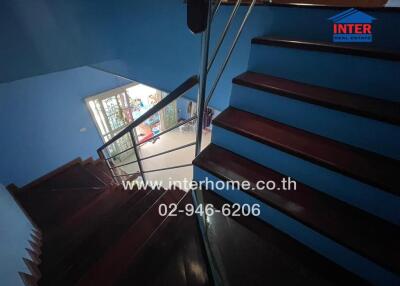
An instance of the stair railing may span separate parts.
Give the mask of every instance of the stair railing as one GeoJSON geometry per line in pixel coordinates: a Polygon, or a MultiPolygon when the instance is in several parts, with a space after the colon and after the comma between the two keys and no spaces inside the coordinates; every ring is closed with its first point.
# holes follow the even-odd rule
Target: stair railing
{"type": "Polygon", "coordinates": [[[214,12],[211,12],[212,1],[209,0],[209,4],[210,10],[208,14],[207,25],[206,29],[202,34],[202,43],[201,66],[199,78],[199,91],[197,101],[199,103],[197,107],[198,123],[196,141],[196,156],[200,153],[202,141],[202,125],[204,114],[204,112],[209,104],[230,59],[239,39],[245,25],[257,1],[258,0],[252,0],[232,43],[224,60],[222,65],[218,71],[217,76],[212,85],[207,97],[205,97],[207,80],[207,76],[213,65],[228,32],[236,15],[242,0],[237,0],[225,26],[223,31],[220,36],[210,60],[208,59],[209,47],[209,42],[212,25],[212,21],[221,3],[221,0],[217,2],[214,12]]]}
{"type": "Polygon", "coordinates": [[[143,168],[142,161],[148,159],[181,149],[189,147],[195,144],[195,142],[188,144],[150,156],[141,158],[138,149],[139,146],[151,141],[183,125],[196,119],[198,117],[194,116],[167,129],[140,142],[135,141],[137,137],[134,129],[150,118],[175,100],[181,97],[198,83],[198,78],[195,74],[186,80],[167,96],[162,99],[155,105],[126,127],[110,140],[97,149],[97,152],[100,158],[105,161],[116,183],[119,184],[122,178],[129,178],[133,176],[141,176],[145,183],[145,173],[166,170],[173,168],[179,168],[184,166],[178,166],[154,170],[144,170],[143,168]],[[115,154],[111,154],[112,145],[127,135],[130,137],[131,146],[115,154]],[[125,163],[117,166],[114,161],[116,157],[126,153],[131,150],[134,152],[135,156],[134,160],[125,163]],[[120,168],[127,165],[133,164],[138,163],[139,171],[134,173],[129,173],[123,172],[120,168]]]}
{"type": "MultiPolygon", "coordinates": [[[[209,59],[211,29],[213,20],[216,16],[223,0],[187,0],[188,12],[188,17],[193,16],[197,21],[188,18],[188,26],[195,33],[201,33],[201,57],[199,74],[189,78],[168,95],[111,139],[97,150],[100,158],[106,162],[111,173],[116,183],[119,184],[123,178],[127,178],[140,176],[145,184],[145,174],[148,173],[191,166],[193,164],[177,165],[170,167],[158,169],[148,170],[143,169],[142,161],[163,155],[195,145],[195,157],[200,153],[202,144],[202,136],[204,113],[229,62],[245,25],[257,1],[258,0],[252,0],[230,47],[227,53],[208,94],[206,95],[208,75],[225,40],[226,36],[239,9],[242,0],[237,0],[212,53],[209,59]],[[137,136],[136,129],[140,124],[144,122],[174,101],[183,96],[197,84],[199,84],[197,100],[197,113],[193,117],[178,123],[171,127],[141,142],[136,141],[137,136]],[[138,147],[143,144],[153,140],[177,128],[197,119],[196,136],[195,141],[181,146],[146,157],[141,157],[138,147]],[[115,154],[111,154],[112,146],[125,136],[129,136],[131,142],[131,146],[115,154]],[[115,157],[125,154],[132,149],[134,154],[134,159],[119,165],[115,164],[115,157]],[[138,164],[139,172],[131,173],[122,172],[121,167],[134,163],[138,164]]],[[[223,285],[224,272],[218,265],[218,260],[213,251],[208,236],[208,227],[206,213],[201,216],[197,216],[202,238],[207,256],[210,272],[214,285],[223,285]]],[[[206,205],[201,191],[193,191],[192,196],[195,209],[201,204],[206,205]]]]}
{"type": "MultiPolygon", "coordinates": [[[[212,85],[207,97],[205,98],[207,86],[207,76],[213,65],[227,34],[231,26],[242,0],[237,0],[235,5],[221,34],[210,60],[208,57],[210,45],[209,44],[213,18],[217,15],[217,11],[221,4],[221,0],[219,0],[212,11],[212,1],[208,0],[208,11],[206,28],[202,33],[202,37],[201,60],[199,76],[199,89],[197,101],[197,113],[198,117],[197,126],[196,140],[195,157],[201,152],[202,138],[202,130],[204,113],[227,66],[245,25],[257,1],[253,0],[252,1],[239,28],[223,62],[212,85]]],[[[210,274],[214,285],[223,285],[225,280],[224,277],[224,271],[220,267],[219,260],[211,245],[208,234],[208,224],[207,215],[204,211],[203,215],[199,214],[195,217],[197,218],[204,247],[206,253],[210,274]]],[[[193,190],[192,197],[195,209],[202,205],[204,209],[206,203],[203,197],[201,190],[193,190]]],[[[203,0],[197,0],[201,2],[203,0]]]]}
{"type": "Polygon", "coordinates": [[[178,165],[161,169],[147,170],[143,169],[142,161],[196,145],[195,146],[195,157],[200,153],[202,144],[202,130],[204,113],[211,100],[217,86],[228,64],[245,25],[257,1],[258,0],[252,0],[230,47],[227,53],[208,94],[206,95],[208,75],[220,51],[222,45],[239,9],[242,0],[237,0],[212,53],[209,58],[211,31],[213,20],[216,16],[223,0],[187,0],[188,11],[188,25],[193,33],[201,33],[201,57],[199,75],[192,76],[185,81],[168,95],[112,138],[97,150],[99,157],[106,162],[109,169],[117,185],[125,178],[137,177],[140,176],[145,183],[145,174],[160,171],[191,166],[191,164],[178,165]],[[196,115],[186,120],[179,122],[175,125],[141,142],[137,142],[136,128],[141,124],[160,111],[175,100],[183,96],[197,84],[199,84],[197,100],[197,110],[196,115]],[[196,137],[194,142],[153,155],[142,158],[137,148],[147,142],[157,139],[158,137],[197,119],[196,137]],[[128,136],[131,146],[117,153],[112,152],[114,145],[125,136],[128,136]],[[134,159],[119,165],[113,159],[126,153],[131,150],[134,155],[134,159]],[[120,168],[137,162],[139,171],[132,173],[125,172],[120,168]],[[195,22],[189,17],[195,18],[195,22]]]}

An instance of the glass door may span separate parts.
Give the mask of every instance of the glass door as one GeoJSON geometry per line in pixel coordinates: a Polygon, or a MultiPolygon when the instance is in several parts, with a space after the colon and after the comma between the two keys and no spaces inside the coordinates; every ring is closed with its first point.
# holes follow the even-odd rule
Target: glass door
{"type": "MultiPolygon", "coordinates": [[[[167,96],[167,93],[139,83],[134,83],[87,98],[86,102],[98,130],[104,142],[108,141],[139,117],[160,101],[163,97],[167,96]]],[[[141,142],[168,128],[176,123],[177,117],[176,104],[167,110],[158,113],[153,116],[140,125],[136,130],[136,142],[141,142]]],[[[131,147],[132,143],[129,136],[124,136],[114,144],[110,145],[109,154],[111,156],[118,154],[131,147]]]]}

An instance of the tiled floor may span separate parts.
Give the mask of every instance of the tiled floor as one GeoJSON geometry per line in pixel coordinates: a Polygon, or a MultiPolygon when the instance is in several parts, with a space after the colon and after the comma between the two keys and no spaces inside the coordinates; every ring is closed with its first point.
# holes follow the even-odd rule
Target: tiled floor
{"type": "MultiPolygon", "coordinates": [[[[195,142],[195,129],[190,127],[188,128],[178,128],[159,137],[159,138],[155,143],[149,142],[139,147],[140,157],[143,158],[187,144],[195,142]]],[[[144,171],[146,171],[181,165],[190,164],[194,158],[195,147],[194,145],[189,147],[148,159],[142,161],[144,171]]],[[[192,180],[193,174],[193,166],[178,168],[168,170],[152,172],[145,175],[147,181],[154,181],[162,182],[163,187],[168,187],[171,181],[182,181],[185,179],[188,181],[192,180]]],[[[204,131],[203,133],[202,148],[205,148],[211,141],[211,131],[204,131]]],[[[138,167],[136,163],[122,167],[125,172],[130,173],[134,173],[138,171],[138,167]]],[[[133,160],[129,158],[126,158],[122,164],[133,160]]]]}

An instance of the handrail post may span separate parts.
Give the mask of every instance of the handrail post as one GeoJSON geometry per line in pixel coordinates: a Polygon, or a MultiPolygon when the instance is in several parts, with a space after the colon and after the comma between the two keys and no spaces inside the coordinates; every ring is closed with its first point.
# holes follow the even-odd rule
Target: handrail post
{"type": "Polygon", "coordinates": [[[129,132],[130,134],[130,135],[134,149],[135,155],[136,156],[139,169],[140,173],[141,176],[144,184],[146,183],[146,181],[144,173],[142,164],[141,159],[139,155],[135,138],[136,138],[135,130],[134,128],[129,132]]]}
{"type": "Polygon", "coordinates": [[[206,30],[202,33],[202,37],[201,44],[202,42],[201,53],[201,61],[199,75],[199,90],[197,100],[197,121],[196,140],[195,157],[199,154],[201,150],[202,133],[202,129],[204,115],[205,101],[206,88],[207,78],[207,74],[209,46],[210,35],[211,25],[211,9],[212,5],[211,0],[209,0],[207,19],[207,25],[206,30]]]}
{"type": "Polygon", "coordinates": [[[110,164],[110,161],[109,163],[107,159],[106,161],[103,151],[97,151],[98,155],[100,159],[101,160],[105,162],[113,178],[113,179],[118,186],[119,183],[116,177],[115,176],[114,171],[110,164]]]}
{"type": "MultiPolygon", "coordinates": [[[[252,1],[239,28],[238,32],[236,34],[233,42],[223,63],[212,86],[210,90],[206,100],[205,105],[208,105],[211,99],[220,79],[230,59],[238,41],[246,23],[256,3],[256,0],[252,0],[252,1]]],[[[237,1],[240,2],[240,0],[237,1]]]]}
{"type": "Polygon", "coordinates": [[[222,3],[222,0],[217,0],[217,2],[213,8],[211,19],[212,20],[218,11],[222,3]]]}
{"type": "Polygon", "coordinates": [[[223,31],[220,36],[218,42],[209,62],[207,70],[210,71],[210,70],[223,43],[229,29],[242,1],[243,0],[237,0],[237,1],[233,9],[225,26],[223,31]]]}

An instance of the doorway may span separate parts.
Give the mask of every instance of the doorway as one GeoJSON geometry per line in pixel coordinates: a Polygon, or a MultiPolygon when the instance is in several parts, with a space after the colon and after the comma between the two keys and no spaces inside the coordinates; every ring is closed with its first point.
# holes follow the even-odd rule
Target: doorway
{"type": "MultiPolygon", "coordinates": [[[[137,82],[130,84],[89,97],[85,99],[88,108],[100,135],[104,143],[108,142],[112,138],[166,96],[167,93],[137,82]]],[[[173,106],[169,106],[169,109],[162,113],[158,113],[151,118],[140,125],[136,130],[138,131],[136,141],[139,142],[143,141],[157,133],[165,126],[169,126],[173,121],[173,115],[176,111],[173,106]]],[[[111,144],[108,152],[111,157],[133,146],[129,136],[124,136],[115,142],[115,144],[111,144]]],[[[120,157],[120,161],[124,158],[120,157]]]]}

